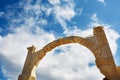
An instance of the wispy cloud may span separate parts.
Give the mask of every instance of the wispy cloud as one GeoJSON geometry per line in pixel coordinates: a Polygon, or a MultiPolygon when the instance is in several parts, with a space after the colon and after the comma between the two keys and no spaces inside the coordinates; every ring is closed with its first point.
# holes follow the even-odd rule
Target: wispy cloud
{"type": "Polygon", "coordinates": [[[1,18],[4,14],[4,12],[0,12],[0,16],[1,18]]]}
{"type": "Polygon", "coordinates": [[[50,3],[54,3],[56,4],[52,4],[53,6],[53,13],[55,16],[56,20],[60,23],[64,30],[68,30],[67,29],[66,21],[69,21],[76,15],[74,9],[74,2],[73,1],[65,0],[65,4],[63,4],[58,0],[55,1],[49,0],[50,3]],[[58,3],[59,1],[59,5],[58,3]],[[56,2],[56,1],[57,1],[58,2],[56,2]],[[61,3],[61,4],[60,5],[60,3],[61,3]]]}
{"type": "Polygon", "coordinates": [[[70,21],[70,20],[75,14],[76,13],[72,10],[74,9],[72,9],[68,6],[64,7],[57,6],[56,8],[55,6],[55,14],[57,19],[60,23],[64,30],[68,29],[67,28],[66,21],[65,23],[66,20],[70,21]]]}
{"type": "Polygon", "coordinates": [[[60,4],[60,0],[49,0],[49,2],[53,5],[55,5],[60,4]]]}
{"type": "Polygon", "coordinates": [[[101,21],[98,17],[97,13],[93,13],[93,15],[91,17],[91,21],[88,25],[88,27],[89,27],[102,26],[100,25],[110,27],[110,25],[101,21]]]}
{"type": "Polygon", "coordinates": [[[83,11],[83,8],[78,8],[76,11],[76,15],[81,15],[83,11]]]}
{"type": "Polygon", "coordinates": [[[100,2],[104,4],[105,5],[106,5],[105,0],[97,0],[100,2]]]}

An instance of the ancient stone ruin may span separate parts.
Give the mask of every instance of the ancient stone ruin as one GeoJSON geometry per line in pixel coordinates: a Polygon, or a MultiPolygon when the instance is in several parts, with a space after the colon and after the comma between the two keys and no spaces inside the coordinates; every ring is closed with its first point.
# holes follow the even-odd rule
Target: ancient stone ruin
{"type": "Polygon", "coordinates": [[[72,36],[61,38],[50,43],[41,49],[42,50],[35,51],[36,48],[34,46],[27,48],[28,50],[28,52],[24,66],[21,74],[19,75],[18,80],[36,80],[36,69],[38,65],[42,59],[46,54],[49,50],[50,51],[56,47],[60,46],[61,45],[72,43],[77,43],[86,47],[92,52],[95,57],[96,61],[95,59],[96,65],[100,71],[105,77],[103,80],[120,80],[120,67],[115,64],[111,50],[109,46],[109,44],[104,31],[103,29],[104,28],[100,26],[93,28],[93,34],[95,35],[88,37],[84,38],[79,36],[72,36]]]}

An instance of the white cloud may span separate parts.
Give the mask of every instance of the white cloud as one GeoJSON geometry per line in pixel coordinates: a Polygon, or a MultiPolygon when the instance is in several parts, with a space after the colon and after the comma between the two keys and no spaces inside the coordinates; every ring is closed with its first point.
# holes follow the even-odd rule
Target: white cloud
{"type": "Polygon", "coordinates": [[[106,5],[105,0],[97,0],[100,2],[104,4],[105,5],[106,5]]]}
{"type": "Polygon", "coordinates": [[[50,3],[54,5],[60,4],[60,0],[49,0],[50,3]]]}

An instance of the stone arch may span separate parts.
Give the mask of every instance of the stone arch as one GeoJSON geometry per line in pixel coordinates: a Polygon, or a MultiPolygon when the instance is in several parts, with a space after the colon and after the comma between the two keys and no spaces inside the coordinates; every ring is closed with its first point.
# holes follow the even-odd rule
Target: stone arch
{"type": "Polygon", "coordinates": [[[87,37],[85,38],[77,36],[73,36],[61,38],[50,43],[41,49],[42,50],[35,51],[36,48],[33,46],[28,48],[28,53],[23,69],[22,73],[19,77],[18,80],[35,80],[36,78],[36,73],[35,75],[36,69],[38,65],[42,59],[46,54],[49,50],[50,51],[56,47],[64,44],[75,43],[77,43],[86,47],[92,52],[96,59],[96,61],[95,61],[98,68],[100,69],[101,73],[105,75],[106,77],[106,79],[113,80],[118,80],[120,79],[120,75],[119,77],[118,72],[115,64],[114,61],[109,45],[103,29],[102,27],[97,27],[93,29],[94,36],[87,37]]]}

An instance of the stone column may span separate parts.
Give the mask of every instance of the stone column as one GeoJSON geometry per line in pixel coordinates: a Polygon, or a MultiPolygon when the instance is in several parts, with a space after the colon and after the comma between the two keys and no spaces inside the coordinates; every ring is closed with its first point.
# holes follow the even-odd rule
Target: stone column
{"type": "Polygon", "coordinates": [[[18,80],[36,80],[36,74],[35,76],[36,68],[37,67],[32,60],[33,59],[33,55],[35,51],[36,48],[33,46],[26,49],[28,49],[28,52],[26,60],[24,65],[23,70],[21,75],[19,75],[18,80]]]}
{"type": "Polygon", "coordinates": [[[102,73],[108,78],[106,79],[113,80],[120,80],[120,76],[118,76],[118,75],[115,63],[113,58],[112,53],[109,46],[108,41],[104,32],[103,28],[101,27],[97,27],[95,28],[94,29],[94,35],[96,39],[97,45],[99,50],[95,52],[97,53],[94,54],[98,54],[96,56],[96,64],[99,69],[100,69],[101,73],[102,73]]]}

